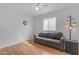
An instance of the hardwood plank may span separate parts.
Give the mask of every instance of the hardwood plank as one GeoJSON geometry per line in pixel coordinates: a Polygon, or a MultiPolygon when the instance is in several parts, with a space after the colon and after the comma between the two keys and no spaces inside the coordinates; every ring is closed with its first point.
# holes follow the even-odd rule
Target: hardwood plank
{"type": "Polygon", "coordinates": [[[63,52],[62,52],[59,50],[45,46],[37,43],[33,43],[35,42],[32,40],[24,42],[14,45],[14,46],[7,47],[7,48],[0,49],[0,55],[69,55],[67,53],[63,52]]]}

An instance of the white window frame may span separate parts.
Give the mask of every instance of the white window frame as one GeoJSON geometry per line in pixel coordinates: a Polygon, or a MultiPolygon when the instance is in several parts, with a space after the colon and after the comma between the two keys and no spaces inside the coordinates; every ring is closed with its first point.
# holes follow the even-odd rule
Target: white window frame
{"type": "Polygon", "coordinates": [[[43,20],[43,29],[44,31],[55,31],[56,30],[56,17],[48,18],[43,20]],[[52,21],[52,20],[54,20],[52,21]],[[52,23],[51,23],[52,22],[52,23]],[[53,27],[52,27],[53,26],[53,27]]]}

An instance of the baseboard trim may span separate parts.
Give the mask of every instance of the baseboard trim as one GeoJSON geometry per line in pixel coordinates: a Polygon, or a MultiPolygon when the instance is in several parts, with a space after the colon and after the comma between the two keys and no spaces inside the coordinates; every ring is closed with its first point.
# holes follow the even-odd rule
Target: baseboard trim
{"type": "Polygon", "coordinates": [[[2,47],[0,47],[0,49],[5,48],[18,44],[23,42],[27,40],[23,40],[21,41],[20,41],[13,43],[6,45],[2,47]]]}

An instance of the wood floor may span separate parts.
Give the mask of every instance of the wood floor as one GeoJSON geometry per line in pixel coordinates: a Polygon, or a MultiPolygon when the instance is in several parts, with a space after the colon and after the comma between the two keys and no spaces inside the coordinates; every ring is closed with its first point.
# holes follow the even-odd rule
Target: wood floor
{"type": "Polygon", "coordinates": [[[0,55],[69,55],[67,53],[63,52],[62,52],[59,50],[45,46],[37,43],[33,43],[35,42],[32,40],[24,42],[14,45],[14,46],[7,47],[7,48],[0,49],[0,55]]]}

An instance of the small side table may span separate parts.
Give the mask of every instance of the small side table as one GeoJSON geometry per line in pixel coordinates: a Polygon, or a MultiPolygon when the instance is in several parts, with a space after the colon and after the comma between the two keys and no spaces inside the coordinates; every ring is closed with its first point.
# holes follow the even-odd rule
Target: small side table
{"type": "Polygon", "coordinates": [[[78,55],[78,41],[74,40],[65,40],[65,52],[70,54],[73,55],[78,55]]]}

